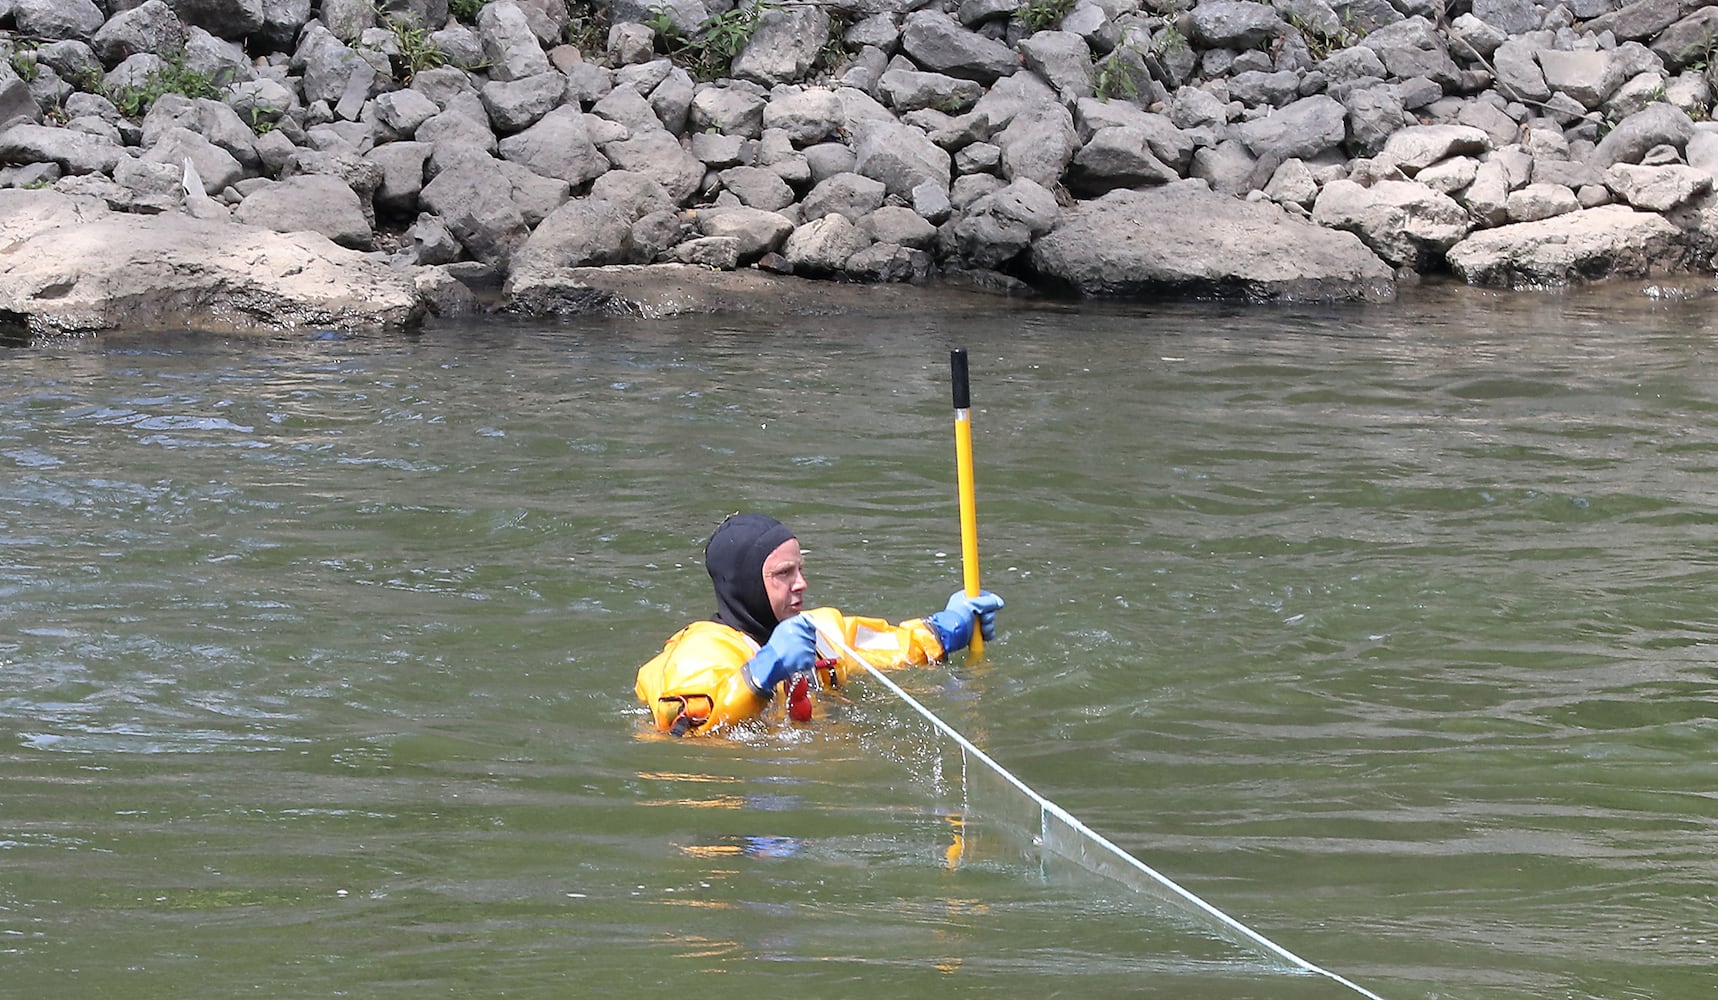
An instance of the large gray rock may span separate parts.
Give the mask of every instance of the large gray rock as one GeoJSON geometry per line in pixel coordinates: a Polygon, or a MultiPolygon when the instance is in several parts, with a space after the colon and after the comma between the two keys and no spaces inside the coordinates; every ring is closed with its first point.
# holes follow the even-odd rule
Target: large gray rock
{"type": "MultiPolygon", "coordinates": [[[[544,46],[553,46],[562,40],[573,18],[567,0],[517,0],[540,44],[544,46]]],[[[438,5],[431,0],[389,0],[392,4],[409,3],[424,7],[438,6],[444,8],[449,5],[444,2],[438,5]]],[[[445,21],[446,11],[441,10],[441,17],[445,21]]]]}
{"type": "Polygon", "coordinates": [[[413,135],[417,141],[494,154],[498,151],[498,141],[487,123],[460,111],[454,110],[442,112],[424,121],[413,135]]]}
{"type": "Polygon", "coordinates": [[[607,201],[629,221],[636,221],[651,213],[675,210],[675,204],[655,180],[645,175],[624,171],[610,171],[592,183],[589,197],[593,200],[607,201]]]}
{"type": "Polygon", "coordinates": [[[658,117],[671,132],[682,133],[686,131],[691,101],[696,89],[694,81],[685,70],[675,66],[666,78],[650,91],[647,99],[658,117]]]}
{"type": "Polygon", "coordinates": [[[655,180],[676,204],[686,204],[698,190],[704,177],[704,165],[683,148],[672,134],[662,129],[635,134],[629,139],[608,143],[600,149],[616,169],[643,174],[655,180]]]}
{"type": "Polygon", "coordinates": [[[742,162],[742,153],[745,143],[740,137],[711,132],[694,132],[687,137],[687,148],[691,154],[709,167],[716,170],[738,165],[742,162]]]}
{"type": "Polygon", "coordinates": [[[736,239],[739,261],[746,262],[756,260],[766,253],[778,251],[795,227],[792,221],[779,213],[744,207],[701,210],[697,215],[697,223],[701,232],[708,237],[736,239]]]}
{"type": "Polygon", "coordinates": [[[963,265],[983,269],[994,269],[1016,258],[1037,240],[1052,230],[1060,211],[1054,196],[1040,184],[1028,179],[1021,179],[977,199],[968,206],[957,220],[945,228],[948,254],[963,265]]]}
{"type": "Polygon", "coordinates": [[[1265,184],[1280,164],[1275,157],[1263,158],[1253,156],[1240,139],[1226,139],[1213,146],[1196,149],[1188,171],[1188,177],[1205,181],[1211,189],[1221,194],[1240,197],[1265,184]]]}
{"type": "Polygon", "coordinates": [[[683,36],[691,37],[712,14],[710,6],[699,0],[613,0],[611,15],[614,23],[645,24],[660,12],[683,36]]]}
{"type": "Polygon", "coordinates": [[[921,10],[908,15],[903,24],[901,44],[904,51],[923,68],[984,83],[1015,73],[1019,68],[1018,57],[1007,45],[966,29],[951,17],[937,11],[921,10]]]}
{"type": "Polygon", "coordinates": [[[312,174],[296,176],[264,186],[246,196],[233,214],[237,222],[283,233],[315,232],[339,245],[361,250],[371,248],[373,234],[356,193],[336,176],[312,174]]]}
{"type": "Polygon", "coordinates": [[[1451,198],[1423,184],[1401,181],[1378,181],[1369,187],[1341,178],[1323,185],[1312,208],[1312,220],[1322,226],[1355,233],[1375,254],[1393,266],[1422,270],[1440,263],[1445,252],[1468,234],[1473,226],[1465,210],[1451,198]]]}
{"type": "Polygon", "coordinates": [[[1356,86],[1345,90],[1342,102],[1348,113],[1348,137],[1345,150],[1353,157],[1374,157],[1398,130],[1417,121],[1409,115],[1403,105],[1398,86],[1380,83],[1374,86],[1356,86]]]}
{"type": "Polygon", "coordinates": [[[493,80],[516,80],[549,72],[552,68],[525,12],[515,0],[497,0],[484,6],[478,15],[477,24],[485,55],[489,62],[488,71],[493,80]]]}
{"type": "Polygon", "coordinates": [[[688,113],[688,123],[691,130],[699,132],[712,130],[725,134],[757,139],[762,133],[766,99],[749,85],[741,86],[706,85],[698,88],[694,94],[688,113]]]}
{"type": "Polygon", "coordinates": [[[579,198],[566,202],[538,226],[514,257],[515,274],[540,273],[559,269],[622,263],[628,255],[633,220],[611,203],[599,198],[579,198]]]}
{"type": "Polygon", "coordinates": [[[271,51],[288,51],[292,49],[301,30],[311,18],[311,0],[262,0],[263,23],[254,36],[254,40],[271,51]]]}
{"type": "Polygon", "coordinates": [[[142,123],[142,145],[154,147],[170,129],[177,127],[188,129],[224,150],[238,162],[246,175],[256,174],[262,165],[255,146],[256,135],[234,108],[223,102],[202,98],[193,100],[177,94],[166,94],[156,101],[142,123]]]}
{"type": "Polygon", "coordinates": [[[502,158],[525,166],[543,176],[561,180],[576,188],[600,176],[609,169],[610,163],[591,141],[585,117],[575,106],[565,105],[552,111],[535,124],[521,132],[500,141],[499,152],[502,158]]]}
{"type": "Polygon", "coordinates": [[[320,24],[311,24],[304,29],[290,64],[293,71],[301,75],[301,88],[305,102],[325,101],[332,107],[344,96],[354,75],[374,75],[374,69],[357,53],[320,24]]]}
{"type": "Polygon", "coordinates": [[[894,244],[920,250],[930,250],[935,243],[936,228],[910,208],[902,206],[883,206],[859,220],[860,229],[875,242],[894,244]]]}
{"type": "Polygon", "coordinates": [[[1498,91],[1512,100],[1538,103],[1549,99],[1551,91],[1544,78],[1544,72],[1537,59],[1539,46],[1528,38],[1511,38],[1497,48],[1492,57],[1498,91]]]}
{"type": "Polygon", "coordinates": [[[1507,217],[1509,222],[1516,223],[1535,222],[1575,212],[1582,207],[1573,190],[1561,184],[1534,182],[1510,192],[1506,200],[1507,217]]]}
{"type": "Polygon", "coordinates": [[[1713,175],[1694,167],[1678,164],[1652,166],[1618,163],[1605,170],[1604,183],[1623,202],[1640,210],[1663,213],[1687,203],[1711,190],[1713,186],[1713,175]]]}
{"type": "Polygon", "coordinates": [[[1189,39],[1204,48],[1222,48],[1242,50],[1259,48],[1286,31],[1288,27],[1271,6],[1246,0],[1208,0],[1194,6],[1189,13],[1189,39]]]}
{"type": "Polygon", "coordinates": [[[1592,155],[1592,164],[1601,169],[1620,162],[1639,163],[1648,151],[1658,146],[1668,145],[1681,150],[1694,134],[1694,123],[1686,113],[1672,105],[1660,102],[1653,104],[1620,122],[1600,140],[1592,155]]]}
{"type": "Polygon", "coordinates": [[[436,103],[418,90],[404,89],[379,95],[374,102],[375,118],[395,137],[411,138],[423,123],[440,112],[436,103]]]}
{"type": "Polygon", "coordinates": [[[409,88],[433,101],[443,112],[453,107],[455,101],[469,95],[476,96],[477,88],[469,74],[451,65],[426,69],[415,73],[409,88]]]}
{"type": "Polygon", "coordinates": [[[69,129],[26,123],[17,125],[0,134],[0,163],[17,164],[54,162],[67,174],[108,174],[127,153],[124,147],[109,139],[69,129]]]}
{"type": "Polygon", "coordinates": [[[878,90],[890,106],[903,113],[929,108],[936,109],[953,114],[968,110],[982,96],[983,88],[975,81],[962,79],[943,74],[897,68],[886,71],[879,80],[878,90]]]}
{"type": "Polygon", "coordinates": [[[263,28],[268,19],[264,0],[170,0],[180,19],[187,24],[200,26],[216,36],[231,39],[241,38],[263,28]]]}
{"type": "Polygon", "coordinates": [[[1539,29],[1542,19],[1531,0],[1472,0],[1472,15],[1509,35],[1518,35],[1539,29]]]}
{"type": "Polygon", "coordinates": [[[0,243],[12,251],[0,258],[0,310],[22,316],[28,332],[42,336],[110,330],[204,330],[245,333],[324,327],[361,331],[399,330],[416,326],[427,310],[410,271],[394,270],[364,254],[340,248],[315,233],[285,235],[224,222],[205,222],[179,214],[123,215],[83,206],[53,191],[0,190],[0,243]]]}
{"type": "Polygon", "coordinates": [[[808,74],[830,34],[830,17],[822,5],[789,5],[766,11],[760,19],[755,30],[732,63],[731,74],[735,78],[753,81],[766,86],[800,80],[808,74]]]}
{"type": "Polygon", "coordinates": [[[833,275],[841,272],[847,260],[870,245],[870,239],[843,215],[831,214],[821,218],[811,220],[795,228],[783,245],[782,253],[796,274],[814,276],[833,275]]]}
{"type": "Polygon", "coordinates": [[[166,0],[149,0],[139,6],[118,12],[97,30],[88,43],[106,66],[114,66],[135,52],[172,52],[183,48],[186,41],[185,27],[166,0]]]}
{"type": "Polygon", "coordinates": [[[853,280],[870,283],[918,282],[928,277],[932,268],[932,261],[929,254],[921,250],[888,243],[875,243],[848,257],[844,267],[845,275],[853,280]]]}
{"type": "Polygon", "coordinates": [[[1659,215],[1637,212],[1624,206],[1610,205],[1563,214],[1552,219],[1508,225],[1476,232],[1450,249],[1445,257],[1456,274],[1468,284],[1512,288],[1534,288],[1566,286],[1610,277],[1633,278],[1683,270],[1687,262],[1688,249],[1683,232],[1659,215]]]}
{"type": "Polygon", "coordinates": [[[761,124],[764,129],[781,129],[795,146],[805,146],[821,142],[837,134],[843,126],[843,104],[835,92],[821,88],[813,88],[800,91],[773,94],[762,110],[761,124]]]}
{"type": "Polygon", "coordinates": [[[1238,125],[1235,132],[1255,157],[1275,159],[1273,165],[1289,158],[1310,159],[1339,146],[1346,135],[1347,110],[1339,103],[1326,95],[1313,95],[1271,112],[1264,116],[1238,125]]]}
{"type": "Polygon", "coordinates": [[[590,113],[598,117],[624,125],[631,132],[654,131],[666,127],[647,99],[631,86],[617,86],[592,106],[590,113]]]}
{"type": "Polygon", "coordinates": [[[1520,130],[1520,124],[1495,105],[1484,101],[1473,101],[1465,104],[1456,115],[1455,123],[1475,127],[1484,132],[1494,145],[1502,145],[1514,141],[1520,130]]]}
{"type": "Polygon", "coordinates": [[[201,27],[192,25],[187,29],[184,47],[184,57],[187,70],[200,74],[220,83],[232,83],[254,79],[257,74],[251,59],[240,44],[217,37],[201,27]]]}
{"type": "Polygon", "coordinates": [[[783,209],[794,202],[794,192],[776,172],[767,168],[751,166],[735,166],[720,172],[719,179],[724,189],[731,193],[745,206],[773,212],[783,209]]]}
{"type": "Polygon", "coordinates": [[[1447,50],[1443,37],[1427,18],[1415,16],[1383,27],[1365,36],[1360,44],[1374,50],[1392,76],[1404,80],[1416,77],[1423,77],[1441,85],[1447,91],[1455,90],[1461,84],[1461,73],[1447,50]]]}
{"type": "Polygon", "coordinates": [[[1681,0],[1638,0],[1608,13],[1603,14],[1588,21],[1585,27],[1595,33],[1609,31],[1619,40],[1641,40],[1654,37],[1679,19],[1682,14],[1681,0]]]}
{"type": "Polygon", "coordinates": [[[142,157],[146,161],[181,166],[189,162],[201,179],[206,192],[219,192],[241,180],[245,175],[245,169],[233,155],[197,133],[183,127],[175,126],[166,130],[142,157]]]}
{"type": "MultiPolygon", "coordinates": [[[[129,157],[120,160],[113,170],[114,181],[134,193],[130,207],[123,210],[148,212],[169,211],[183,204],[185,197],[182,169],[175,169],[167,164],[149,163],[129,157]]],[[[110,202],[108,207],[116,207],[110,202]]]]}
{"type": "Polygon", "coordinates": [[[1702,6],[1663,31],[1651,44],[1652,51],[1659,55],[1668,71],[1672,72],[1696,65],[1703,65],[1710,55],[1718,38],[1718,10],[1710,6],[1702,6]]]}
{"type": "Polygon", "coordinates": [[[1551,90],[1564,93],[1589,110],[1598,108],[1614,94],[1627,77],[1625,64],[1610,51],[1566,51],[1543,49],[1536,54],[1546,83],[1551,90]]]}
{"type": "Polygon", "coordinates": [[[867,121],[854,125],[855,172],[882,182],[889,194],[904,198],[912,197],[913,189],[924,182],[939,186],[946,192],[950,182],[952,163],[950,155],[932,142],[921,130],[892,121],[867,121]]]}
{"type": "Polygon", "coordinates": [[[1235,74],[1230,81],[1230,95],[1232,100],[1237,100],[1249,107],[1284,107],[1301,97],[1300,86],[1303,74],[1295,71],[1248,71],[1235,74]]]}
{"type": "Polygon", "coordinates": [[[810,180],[813,185],[841,173],[853,172],[856,163],[856,158],[851,148],[840,142],[826,142],[807,147],[802,151],[811,174],[810,180]]]}
{"type": "Polygon", "coordinates": [[[1135,126],[1119,125],[1098,129],[1074,157],[1066,181],[1069,190],[1077,197],[1095,197],[1111,190],[1169,183],[1179,179],[1177,172],[1154,155],[1148,132],[1135,126]]]}
{"type": "Polygon", "coordinates": [[[1057,96],[1053,88],[1034,73],[1021,72],[997,81],[974,106],[971,113],[976,117],[983,117],[993,129],[1000,130],[1012,121],[1013,117],[1025,109],[1056,101],[1057,96]]]}
{"type": "Polygon", "coordinates": [[[17,76],[8,62],[0,59],[0,133],[15,124],[23,122],[38,123],[41,119],[42,113],[30,91],[27,83],[17,76]]]}
{"type": "Polygon", "coordinates": [[[670,248],[662,257],[669,262],[696,265],[718,271],[731,271],[736,269],[740,262],[740,244],[738,239],[731,237],[695,237],[670,248]]]}
{"type": "MultiPolygon", "coordinates": [[[[632,222],[629,234],[629,258],[632,262],[647,263],[660,261],[678,245],[699,235],[693,225],[696,220],[693,215],[670,209],[650,213],[632,222]]],[[[735,240],[735,259],[737,265],[739,257],[737,237],[726,237],[735,240]]]]}
{"type": "Polygon", "coordinates": [[[527,227],[535,227],[566,202],[570,195],[570,187],[565,181],[540,175],[519,164],[504,160],[499,162],[502,174],[510,185],[512,202],[518,207],[527,227]]]}
{"type": "Polygon", "coordinates": [[[1382,61],[1372,49],[1357,45],[1335,51],[1318,64],[1318,70],[1326,79],[1329,84],[1337,85],[1353,83],[1365,80],[1382,80],[1388,73],[1382,61]]]}
{"type": "Polygon", "coordinates": [[[1426,125],[1402,129],[1391,135],[1377,158],[1384,163],[1395,167],[1411,177],[1427,167],[1454,156],[1483,154],[1491,149],[1491,138],[1480,129],[1463,125],[1426,125]]]}
{"type": "Polygon", "coordinates": [[[1163,114],[1145,111],[1126,103],[1087,99],[1076,105],[1076,121],[1084,141],[1088,141],[1098,130],[1109,127],[1123,126],[1145,133],[1151,154],[1180,174],[1186,170],[1196,146],[1194,138],[1176,126],[1163,114]]]}
{"type": "Polygon", "coordinates": [[[1508,200],[1511,190],[1505,166],[1496,160],[1478,164],[1473,180],[1455,198],[1464,207],[1479,226],[1499,226],[1508,222],[1508,200]]]}
{"type": "Polygon", "coordinates": [[[1470,62],[1476,56],[1489,59],[1500,45],[1509,39],[1509,34],[1468,12],[1460,15],[1451,22],[1448,31],[1452,52],[1456,58],[1470,62]]]}
{"type": "Polygon", "coordinates": [[[1008,180],[1028,179],[1047,189],[1055,188],[1079,146],[1071,112],[1061,104],[1049,104],[1026,110],[1016,116],[993,140],[1001,151],[1001,175],[1008,180]]]}
{"type": "Polygon", "coordinates": [[[491,122],[498,134],[507,135],[524,130],[561,105],[566,92],[566,77],[557,70],[518,79],[490,81],[481,87],[480,95],[491,122]]]}
{"type": "MultiPolygon", "coordinates": [[[[418,213],[418,200],[425,182],[426,164],[432,148],[429,144],[409,141],[387,143],[376,147],[365,154],[365,159],[381,170],[381,181],[372,194],[372,201],[375,211],[397,217],[411,218],[418,213]]],[[[432,262],[420,259],[421,264],[432,262]]]]}
{"type": "Polygon", "coordinates": [[[1391,300],[1396,289],[1391,269],[1352,234],[1326,229],[1297,218],[1270,201],[1250,202],[1215,194],[1197,181],[1184,181],[1144,191],[1118,191],[1064,210],[1053,231],[1033,245],[1029,259],[1040,277],[1089,297],[1156,295],[1235,298],[1260,301],[1391,300]]]}
{"type": "Polygon", "coordinates": [[[425,208],[436,215],[459,240],[473,259],[498,268],[506,267],[513,254],[530,234],[522,212],[512,199],[512,185],[498,161],[469,158],[441,171],[423,189],[419,200],[425,208]]]}
{"type": "Polygon", "coordinates": [[[801,201],[801,214],[808,219],[817,219],[832,213],[839,214],[856,223],[883,205],[886,193],[885,185],[880,181],[854,173],[840,173],[819,183],[801,201]]]}
{"type": "Polygon", "coordinates": [[[1079,99],[1093,97],[1093,69],[1091,48],[1083,37],[1069,31],[1040,31],[1022,40],[1018,47],[1026,67],[1050,83],[1064,103],[1071,105],[1079,99]]]}
{"type": "Polygon", "coordinates": [[[88,39],[100,28],[106,19],[101,9],[91,0],[12,0],[12,15],[18,31],[25,36],[42,39],[88,39]]]}

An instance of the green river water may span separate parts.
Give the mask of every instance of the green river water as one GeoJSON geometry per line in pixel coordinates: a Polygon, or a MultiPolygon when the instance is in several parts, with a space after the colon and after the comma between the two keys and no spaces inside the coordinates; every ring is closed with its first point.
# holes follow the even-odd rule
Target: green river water
{"type": "Polygon", "coordinates": [[[970,349],[983,582],[1009,602],[984,660],[898,674],[903,685],[1006,767],[1120,846],[1280,945],[1391,1000],[1701,998],[1718,993],[1718,330],[1709,303],[1624,294],[1512,295],[1425,289],[1388,308],[1062,307],[924,293],[914,307],[786,309],[713,319],[474,322],[396,338],[129,336],[0,348],[0,996],[156,998],[689,996],[703,998],[1155,997],[1188,1000],[1354,998],[1341,984],[1294,969],[1159,898],[1036,853],[1025,827],[981,806],[949,747],[875,683],[824,704],[811,727],[766,726],[727,738],[676,741],[647,734],[632,675],[672,631],[712,610],[701,543],[726,512],[761,508],[795,526],[806,548],[812,601],[898,620],[935,610],[961,582],[947,350],[970,349]]]}

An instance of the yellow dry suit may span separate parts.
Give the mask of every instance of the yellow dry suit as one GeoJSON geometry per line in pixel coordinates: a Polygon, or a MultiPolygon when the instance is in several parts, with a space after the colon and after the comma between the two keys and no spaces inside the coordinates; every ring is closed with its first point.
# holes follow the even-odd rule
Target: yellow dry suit
{"type": "MultiPolygon", "coordinates": [[[[709,732],[760,715],[774,700],[771,694],[757,693],[743,670],[761,645],[740,630],[715,620],[694,622],[671,637],[662,652],[638,669],[635,691],[652,713],[655,729],[680,734],[709,732]]],[[[934,630],[920,618],[893,625],[883,619],[847,616],[833,608],[817,608],[806,612],[819,629],[817,679],[821,687],[844,688],[853,672],[863,673],[863,667],[829,641],[825,633],[840,635],[847,648],[880,670],[940,661],[945,653],[934,630]]]]}

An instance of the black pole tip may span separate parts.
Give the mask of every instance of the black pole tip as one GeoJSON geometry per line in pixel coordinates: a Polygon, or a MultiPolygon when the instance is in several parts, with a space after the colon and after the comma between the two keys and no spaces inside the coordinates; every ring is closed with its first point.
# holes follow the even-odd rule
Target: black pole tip
{"type": "Polygon", "coordinates": [[[958,410],[970,409],[970,396],[967,352],[965,348],[954,348],[950,353],[951,380],[953,393],[953,407],[958,410]]]}

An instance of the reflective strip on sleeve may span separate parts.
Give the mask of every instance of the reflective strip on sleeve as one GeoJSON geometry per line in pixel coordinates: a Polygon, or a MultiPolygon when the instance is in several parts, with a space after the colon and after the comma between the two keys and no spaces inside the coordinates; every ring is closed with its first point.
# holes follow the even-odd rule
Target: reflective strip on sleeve
{"type": "Polygon", "coordinates": [[[879,652],[898,653],[902,651],[898,637],[894,631],[883,631],[873,630],[861,624],[856,627],[853,647],[863,652],[879,652]]]}

